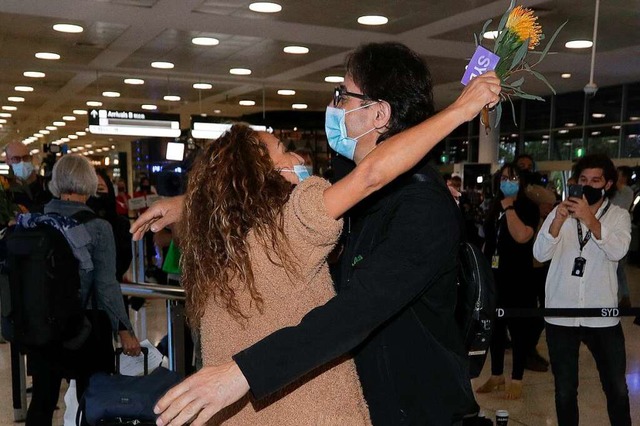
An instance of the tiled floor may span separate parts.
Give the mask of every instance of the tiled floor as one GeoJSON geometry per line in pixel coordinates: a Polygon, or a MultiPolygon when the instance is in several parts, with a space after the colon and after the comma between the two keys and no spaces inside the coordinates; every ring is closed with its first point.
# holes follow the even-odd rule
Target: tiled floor
{"type": "MultiPolygon", "coordinates": [[[[487,417],[495,418],[495,410],[506,409],[510,414],[509,425],[556,426],[553,378],[551,372],[541,373],[533,372],[526,370],[524,380],[524,396],[522,400],[514,401],[503,400],[501,392],[477,395],[477,399],[487,417]]],[[[600,426],[609,424],[606,412],[606,404],[593,359],[583,344],[580,355],[580,376],[579,399],[581,426],[600,426]]],[[[627,381],[630,393],[632,421],[636,424],[640,424],[640,327],[632,325],[632,318],[623,318],[623,327],[626,339],[627,357],[627,381]]],[[[0,426],[14,425],[10,381],[9,345],[1,344],[0,350],[0,426]]],[[[155,343],[164,335],[166,330],[164,301],[152,301],[147,304],[147,324],[149,340],[155,343]]],[[[640,306],[640,268],[628,265],[628,276],[630,280],[632,306],[640,306]]],[[[61,409],[56,412],[54,425],[62,425],[64,407],[63,396],[67,386],[63,386],[59,403],[61,409]]],[[[475,387],[484,382],[490,373],[488,360],[482,375],[473,382],[475,387]]],[[[543,335],[538,348],[546,358],[547,349],[543,335]]],[[[511,356],[507,351],[505,371],[511,372],[511,356]]]]}

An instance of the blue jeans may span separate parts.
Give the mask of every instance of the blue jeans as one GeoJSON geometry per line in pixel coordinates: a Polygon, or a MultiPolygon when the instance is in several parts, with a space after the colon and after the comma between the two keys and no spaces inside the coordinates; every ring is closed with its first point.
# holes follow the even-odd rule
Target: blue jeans
{"type": "Polygon", "coordinates": [[[555,383],[555,401],[559,426],[578,426],[579,416],[577,400],[578,378],[578,361],[579,349],[581,342],[585,343],[595,360],[603,390],[606,396],[608,413],[611,424],[617,426],[631,425],[629,398],[625,375],[626,363],[625,341],[621,325],[602,328],[578,327],[568,327],[553,325],[546,322],[546,335],[551,365],[555,383]]]}

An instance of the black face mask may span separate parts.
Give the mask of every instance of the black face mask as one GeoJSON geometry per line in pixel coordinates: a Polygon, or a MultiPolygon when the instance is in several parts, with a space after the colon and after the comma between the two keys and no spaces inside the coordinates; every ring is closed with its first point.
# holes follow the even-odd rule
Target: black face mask
{"type": "Polygon", "coordinates": [[[605,194],[604,188],[595,188],[586,184],[583,188],[583,193],[589,205],[593,205],[600,201],[604,196],[604,192],[605,194]]]}
{"type": "Polygon", "coordinates": [[[106,194],[99,193],[95,196],[91,196],[87,201],[87,206],[91,208],[99,217],[104,218],[110,216],[115,210],[115,202],[106,194]]]}

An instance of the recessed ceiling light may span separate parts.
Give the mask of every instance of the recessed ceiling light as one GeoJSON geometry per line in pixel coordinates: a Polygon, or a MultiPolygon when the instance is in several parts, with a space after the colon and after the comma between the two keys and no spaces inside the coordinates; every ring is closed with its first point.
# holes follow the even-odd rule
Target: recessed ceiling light
{"type": "Polygon", "coordinates": [[[545,139],[549,139],[549,135],[543,135],[542,138],[545,139]]]}
{"type": "Polygon", "coordinates": [[[303,103],[294,103],[296,104],[292,104],[292,109],[307,109],[308,107],[308,105],[303,103]]]}
{"type": "Polygon", "coordinates": [[[67,33],[80,33],[84,30],[82,26],[73,24],[69,24],[59,23],[61,24],[56,24],[52,26],[55,31],[67,33]]]}
{"type": "Polygon", "coordinates": [[[615,125],[611,127],[613,128],[611,129],[617,130],[621,129],[621,126],[619,125],[615,125]]]}
{"type": "Polygon", "coordinates": [[[601,132],[599,131],[594,131],[590,133],[592,134],[590,135],[596,136],[601,134],[601,132]]]}
{"type": "Polygon", "coordinates": [[[87,148],[91,148],[92,146],[92,144],[85,144],[84,147],[87,148]]]}
{"type": "Polygon", "coordinates": [[[594,118],[605,118],[606,116],[606,114],[602,113],[593,113],[592,116],[594,118]]]}
{"type": "Polygon", "coordinates": [[[16,111],[17,109],[17,107],[13,106],[2,106],[1,109],[7,111],[16,111]]]}
{"type": "Polygon", "coordinates": [[[586,40],[575,40],[565,43],[565,47],[571,49],[581,49],[588,48],[592,47],[593,43],[592,41],[586,40]]]}
{"type": "Polygon", "coordinates": [[[75,121],[76,119],[76,117],[74,116],[62,116],[63,120],[68,121],[75,121]]]}
{"type": "Polygon", "coordinates": [[[74,134],[66,136],[70,139],[78,139],[78,136],[74,134]]]}
{"type": "Polygon", "coordinates": [[[65,125],[67,124],[63,121],[57,121],[53,122],[53,125],[59,127],[67,126],[65,125]]]}
{"type": "Polygon", "coordinates": [[[23,97],[12,96],[7,98],[9,102],[24,102],[25,100],[25,98],[23,97]]]}
{"type": "Polygon", "coordinates": [[[289,96],[295,95],[296,94],[295,90],[286,89],[282,89],[277,91],[278,95],[289,96]]]}
{"type": "Polygon", "coordinates": [[[208,90],[213,88],[212,84],[206,83],[194,83],[192,87],[195,89],[204,90],[208,90]]]}
{"type": "Polygon", "coordinates": [[[35,57],[39,59],[50,60],[58,60],[60,59],[60,55],[56,53],[48,52],[39,52],[35,54],[35,57]]]}
{"type": "Polygon", "coordinates": [[[181,100],[181,97],[176,95],[165,95],[163,98],[165,101],[176,102],[181,100]]]}
{"type": "Polygon", "coordinates": [[[372,26],[383,25],[388,23],[388,18],[378,15],[368,15],[366,16],[362,16],[357,19],[357,22],[363,25],[368,25],[372,26]]]}
{"type": "Polygon", "coordinates": [[[7,122],[7,120],[5,119],[0,119],[0,123],[2,124],[6,124],[7,122]]]}
{"type": "Polygon", "coordinates": [[[102,106],[102,102],[98,101],[87,101],[86,104],[88,106],[97,107],[102,106]]]}
{"type": "Polygon", "coordinates": [[[42,138],[45,136],[42,134],[34,134],[33,136],[37,138],[42,138]]]}
{"type": "Polygon", "coordinates": [[[494,40],[498,37],[499,32],[495,30],[493,31],[487,31],[483,34],[483,38],[485,39],[494,40]]]}
{"type": "Polygon", "coordinates": [[[120,93],[119,92],[111,91],[104,91],[106,92],[102,92],[102,96],[107,97],[113,98],[120,97],[120,93]]]}
{"type": "Polygon", "coordinates": [[[92,150],[88,150],[86,154],[90,155],[94,154],[94,151],[92,150]]]}
{"type": "Polygon", "coordinates": [[[254,106],[256,102],[252,100],[240,100],[239,103],[239,105],[246,106],[254,106]]]}
{"type": "Polygon", "coordinates": [[[519,136],[517,135],[519,134],[514,134],[516,133],[509,135],[514,138],[519,136]]]}
{"type": "Polygon", "coordinates": [[[154,62],[152,62],[151,65],[152,67],[160,69],[170,69],[174,68],[174,64],[170,62],[158,61],[154,62]]]}
{"type": "Polygon", "coordinates": [[[640,117],[636,116],[631,116],[630,119],[632,121],[636,121],[640,120],[640,117]]]}
{"type": "Polygon", "coordinates": [[[26,92],[33,92],[34,90],[34,88],[30,86],[15,86],[14,89],[15,91],[26,92]]]}
{"type": "Polygon", "coordinates": [[[50,131],[45,129],[43,129],[38,132],[45,135],[50,134],[50,131]]]}
{"type": "Polygon", "coordinates": [[[23,73],[23,76],[30,78],[43,78],[45,77],[45,73],[36,71],[27,71],[23,73]]]}
{"type": "Polygon", "coordinates": [[[213,111],[215,114],[220,114],[221,112],[221,110],[217,109],[213,111]]]}
{"type": "Polygon", "coordinates": [[[567,127],[574,127],[578,124],[571,122],[567,123],[566,122],[564,126],[567,127]]]}
{"type": "Polygon", "coordinates": [[[7,118],[9,118],[13,115],[10,113],[2,112],[1,114],[0,112],[0,117],[7,118]]]}
{"type": "Polygon", "coordinates": [[[73,112],[73,114],[80,115],[87,115],[87,111],[85,110],[78,109],[74,109],[73,112]]]}
{"type": "Polygon", "coordinates": [[[57,130],[57,127],[55,126],[46,126],[47,131],[48,130],[53,131],[57,130]]]}
{"type": "Polygon", "coordinates": [[[157,106],[155,105],[149,104],[140,105],[143,110],[156,110],[157,108],[157,106]]]}
{"type": "Polygon", "coordinates": [[[324,79],[325,82],[334,83],[343,83],[344,81],[344,77],[340,76],[326,76],[324,79]]]}
{"type": "Polygon", "coordinates": [[[253,72],[249,69],[243,68],[233,68],[229,70],[229,73],[235,75],[249,75],[253,72]]]}
{"type": "Polygon", "coordinates": [[[78,131],[77,133],[76,131],[76,135],[81,136],[85,136],[87,133],[83,131],[78,131]]]}
{"type": "Polygon", "coordinates": [[[561,78],[566,79],[567,79],[571,78],[572,74],[570,73],[563,73],[562,75],[561,73],[561,78]]]}
{"type": "Polygon", "coordinates": [[[136,85],[142,85],[144,84],[144,80],[143,79],[133,78],[128,78],[123,80],[125,84],[136,85]]]}
{"type": "Polygon", "coordinates": [[[191,40],[193,44],[197,45],[206,46],[214,46],[219,44],[219,40],[215,38],[209,37],[196,37],[191,40]]]}
{"type": "Polygon", "coordinates": [[[249,8],[251,11],[263,13],[274,13],[279,12],[283,9],[279,4],[271,2],[254,2],[249,5],[249,8]]]}
{"type": "Polygon", "coordinates": [[[286,53],[293,54],[306,54],[309,52],[309,48],[302,46],[287,46],[282,50],[286,53]]]}

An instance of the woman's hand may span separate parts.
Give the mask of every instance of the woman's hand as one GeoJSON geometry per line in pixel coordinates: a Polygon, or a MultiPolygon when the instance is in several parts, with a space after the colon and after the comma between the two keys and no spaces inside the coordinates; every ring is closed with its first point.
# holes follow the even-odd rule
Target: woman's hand
{"type": "Polygon", "coordinates": [[[153,232],[157,232],[163,228],[179,221],[182,215],[184,206],[184,196],[173,197],[162,199],[152,204],[131,226],[130,231],[133,235],[133,240],[137,241],[143,238],[144,234],[150,230],[153,232]]]}
{"type": "Polygon", "coordinates": [[[495,72],[491,71],[472,79],[462,92],[455,102],[450,107],[455,108],[461,112],[465,121],[469,121],[475,118],[482,109],[486,106],[490,108],[494,107],[500,100],[501,87],[501,83],[495,72]]]}
{"type": "Polygon", "coordinates": [[[136,356],[140,355],[141,351],[140,343],[135,335],[131,332],[127,330],[120,330],[119,333],[120,341],[124,354],[130,356],[136,356]]]}
{"type": "Polygon", "coordinates": [[[187,424],[198,426],[203,425],[220,410],[242,398],[249,390],[249,384],[234,360],[222,365],[205,367],[189,377],[179,384],[171,389],[159,400],[154,409],[154,413],[160,415],[155,423],[159,426],[177,426],[187,424]]]}

